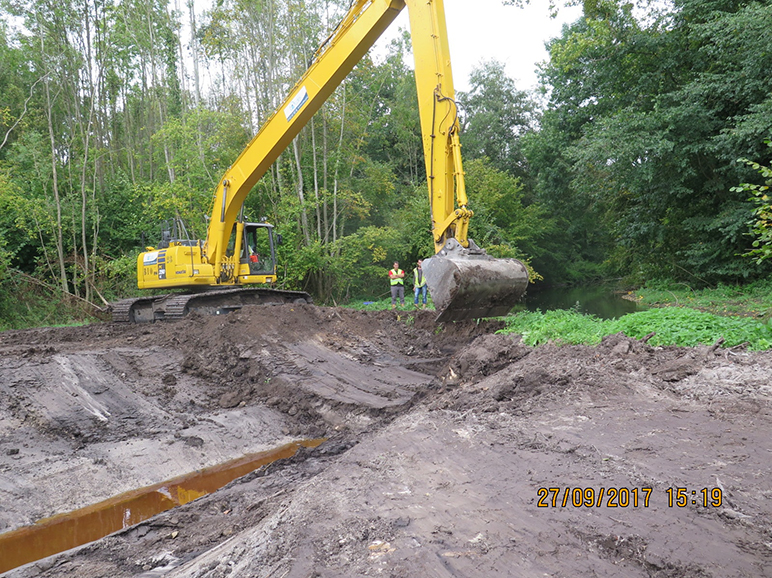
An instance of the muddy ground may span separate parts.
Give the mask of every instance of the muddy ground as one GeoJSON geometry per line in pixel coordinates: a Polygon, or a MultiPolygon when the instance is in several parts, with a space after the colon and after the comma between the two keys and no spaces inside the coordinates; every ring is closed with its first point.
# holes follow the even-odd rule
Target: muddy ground
{"type": "Polygon", "coordinates": [[[194,317],[175,323],[129,327],[107,323],[85,327],[0,333],[0,531],[6,531],[134,489],[297,439],[327,437],[328,441],[238,479],[221,490],[88,545],[9,571],[11,577],[304,577],[383,576],[404,577],[539,576],[772,577],[772,475],[772,354],[712,348],[659,348],[618,335],[595,347],[526,347],[515,337],[496,335],[497,322],[434,325],[432,313],[363,312],[298,305],[250,307],[224,317],[194,317]],[[573,488],[591,489],[594,493],[573,494],[573,488]]]}

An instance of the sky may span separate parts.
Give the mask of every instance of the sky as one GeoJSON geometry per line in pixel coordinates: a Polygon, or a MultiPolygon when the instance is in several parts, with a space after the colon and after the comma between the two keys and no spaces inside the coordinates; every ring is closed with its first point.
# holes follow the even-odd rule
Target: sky
{"type": "MultiPolygon", "coordinates": [[[[470,72],[482,62],[494,59],[504,63],[507,75],[514,80],[517,89],[528,90],[536,87],[538,82],[536,70],[537,63],[547,60],[545,42],[560,35],[563,24],[572,22],[581,16],[581,7],[559,8],[557,19],[550,19],[547,0],[534,0],[523,8],[503,5],[502,0],[444,0],[454,82],[456,90],[467,91],[470,72]]],[[[384,53],[391,38],[395,37],[400,27],[410,29],[406,9],[400,15],[374,47],[375,54],[384,53]]]]}
{"type": "MultiPolygon", "coordinates": [[[[537,87],[536,64],[547,59],[544,43],[550,39],[559,36],[563,24],[572,22],[581,16],[581,7],[559,8],[557,19],[550,18],[547,0],[533,0],[523,8],[503,5],[503,0],[444,0],[455,88],[464,91],[469,90],[468,79],[473,68],[482,62],[495,59],[505,64],[507,75],[515,80],[517,89],[526,90],[537,87]]],[[[385,54],[389,41],[397,35],[400,28],[409,29],[407,10],[403,10],[397,19],[377,42],[373,49],[375,54],[385,54]]],[[[183,12],[182,25],[184,34],[188,34],[187,26],[188,20],[185,0],[175,0],[171,3],[183,12]]],[[[215,0],[194,0],[199,19],[202,10],[211,8],[215,0]]]]}
{"type": "MultiPolygon", "coordinates": [[[[556,18],[550,18],[549,4],[548,0],[533,0],[523,8],[503,5],[503,0],[444,0],[455,89],[459,91],[469,91],[468,78],[473,69],[482,62],[495,59],[505,64],[507,75],[514,80],[517,88],[524,91],[536,88],[538,81],[536,70],[537,63],[545,61],[548,55],[544,46],[545,42],[560,35],[562,26],[575,20],[581,16],[581,7],[566,8],[561,5],[556,18]]],[[[386,55],[389,42],[398,35],[400,28],[409,29],[408,14],[406,8],[377,42],[371,52],[377,57],[386,55]]],[[[182,25],[187,35],[187,19],[186,0],[174,0],[174,4],[183,11],[182,25]]],[[[194,0],[199,19],[202,10],[211,8],[215,0],[194,0]]]]}

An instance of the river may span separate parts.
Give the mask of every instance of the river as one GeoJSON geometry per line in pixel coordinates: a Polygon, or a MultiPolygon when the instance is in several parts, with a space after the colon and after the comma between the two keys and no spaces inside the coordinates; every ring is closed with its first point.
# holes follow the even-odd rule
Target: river
{"type": "Polygon", "coordinates": [[[621,298],[623,293],[618,293],[613,286],[605,285],[596,285],[592,286],[556,287],[542,289],[530,285],[522,303],[513,310],[545,311],[576,308],[580,313],[590,314],[606,319],[612,319],[643,309],[632,302],[621,298]]]}

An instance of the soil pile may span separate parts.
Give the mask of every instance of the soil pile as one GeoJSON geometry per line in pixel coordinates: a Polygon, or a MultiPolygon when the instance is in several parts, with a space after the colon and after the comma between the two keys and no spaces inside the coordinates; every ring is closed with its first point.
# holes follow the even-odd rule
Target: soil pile
{"type": "Polygon", "coordinates": [[[9,576],[402,576],[632,576],[671,577],[772,575],[772,525],[769,521],[772,354],[712,348],[656,348],[617,334],[596,347],[525,347],[515,338],[495,334],[497,322],[435,325],[430,312],[366,312],[288,305],[247,308],[227,316],[190,318],[177,323],[142,326],[101,325],[0,334],[0,486],[3,490],[0,528],[5,531],[142,486],[300,438],[328,436],[328,442],[240,478],[219,491],[86,546],[10,571],[9,576]]]}

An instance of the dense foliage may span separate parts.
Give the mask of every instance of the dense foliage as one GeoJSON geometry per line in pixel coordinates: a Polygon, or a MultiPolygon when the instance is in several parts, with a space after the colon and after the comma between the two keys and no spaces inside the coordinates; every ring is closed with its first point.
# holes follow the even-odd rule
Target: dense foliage
{"type": "MultiPolygon", "coordinates": [[[[303,72],[312,54],[338,23],[350,2],[341,0],[311,5],[298,0],[272,2],[218,1],[202,12],[198,3],[188,3],[186,11],[176,11],[168,0],[96,0],[22,3],[1,0],[0,11],[0,177],[0,284],[9,266],[73,296],[97,303],[135,292],[133,266],[138,251],[157,240],[161,221],[181,217],[194,237],[202,237],[215,183],[303,72]]],[[[432,252],[424,162],[408,36],[398,38],[380,63],[366,57],[256,187],[244,207],[248,218],[268,217],[282,233],[280,284],[288,288],[310,290],[320,302],[370,295],[383,285],[388,265],[397,258],[407,265],[432,252]]],[[[532,128],[533,106],[493,62],[477,78],[466,119],[470,142],[483,142],[492,133],[512,152],[505,158],[472,162],[469,170],[492,188],[474,187],[478,216],[473,229],[496,254],[528,257],[550,220],[525,199],[521,182],[524,162],[515,137],[532,128]],[[481,125],[487,93],[509,98],[506,113],[481,125]],[[506,123],[509,134],[499,131],[496,123],[506,123]],[[517,163],[517,170],[507,171],[507,163],[517,163]]]]}
{"type": "MultiPolygon", "coordinates": [[[[702,285],[755,279],[770,272],[768,204],[762,193],[772,152],[764,143],[772,134],[772,1],[676,0],[672,4],[587,0],[583,16],[549,44],[550,59],[542,66],[542,100],[517,88],[498,62],[483,62],[469,80],[470,91],[458,94],[469,195],[474,214],[470,234],[493,255],[522,257],[548,282],[582,281],[615,273],[640,282],[663,276],[702,285]]],[[[71,302],[98,304],[136,292],[133,266],[139,250],[157,240],[160,221],[180,216],[195,236],[202,236],[216,181],[285,96],[351,3],[345,0],[308,3],[301,0],[220,0],[208,3],[161,0],[0,0],[0,317],[17,327],[34,318],[32,302],[23,311],[14,297],[21,283],[45,289],[44,303],[66,295],[71,302]]],[[[384,272],[395,258],[406,267],[432,252],[425,173],[408,34],[395,40],[384,58],[365,58],[254,189],[244,206],[248,218],[268,217],[282,233],[280,285],[310,291],[320,303],[376,296],[387,289],[384,272]]]]}
{"type": "MultiPolygon", "coordinates": [[[[755,206],[754,218],[751,223],[752,229],[752,235],[756,237],[752,244],[753,248],[745,255],[755,258],[757,265],[772,257],[772,192],[770,188],[772,184],[772,168],[746,159],[739,160],[757,171],[763,180],[763,184],[749,183],[743,183],[733,188],[733,192],[739,192],[751,195],[749,199],[755,206]]],[[[772,141],[767,141],[768,146],[772,147],[772,141]]]]}
{"type": "Polygon", "coordinates": [[[772,132],[772,79],[767,72],[772,64],[772,3],[764,2],[676,0],[671,4],[638,5],[610,0],[584,2],[585,17],[563,31],[563,35],[550,43],[550,60],[543,68],[543,81],[551,96],[539,131],[526,141],[525,151],[537,182],[537,196],[563,224],[560,242],[567,249],[555,260],[571,274],[575,263],[605,261],[610,268],[639,280],[664,276],[702,283],[748,279],[770,272],[768,267],[738,257],[749,250],[748,223],[752,209],[745,194],[732,187],[754,175],[735,160],[741,156],[763,163],[771,157],[763,142],[772,132]]]}

